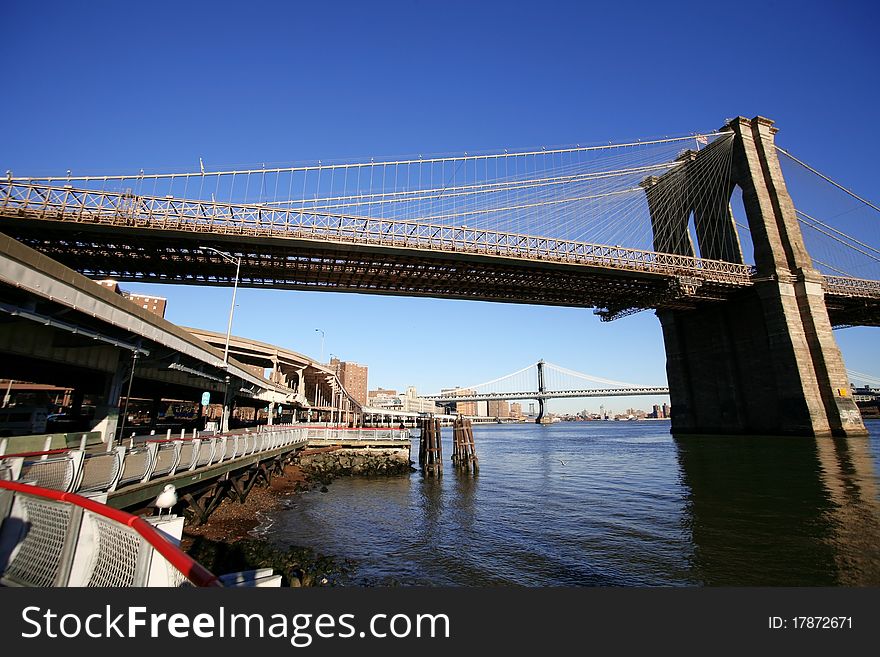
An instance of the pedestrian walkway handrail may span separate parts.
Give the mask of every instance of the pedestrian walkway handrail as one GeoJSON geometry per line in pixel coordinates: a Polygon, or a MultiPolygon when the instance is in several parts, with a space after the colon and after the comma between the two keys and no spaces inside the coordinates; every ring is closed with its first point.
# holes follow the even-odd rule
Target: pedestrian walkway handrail
{"type": "Polygon", "coordinates": [[[410,441],[410,433],[408,429],[380,428],[354,428],[327,426],[309,426],[305,428],[308,432],[307,436],[310,442],[315,441],[353,442],[366,441],[410,441]]]}
{"type": "Polygon", "coordinates": [[[148,437],[136,444],[134,440],[110,450],[97,452],[84,449],[61,449],[0,455],[0,480],[16,480],[63,492],[106,493],[162,477],[200,469],[287,447],[292,449],[307,444],[309,430],[295,425],[278,425],[271,427],[261,427],[258,431],[241,434],[217,435],[210,433],[196,433],[178,438],[162,438],[148,437]]]}
{"type": "Polygon", "coordinates": [[[384,441],[409,441],[410,435],[408,429],[370,428],[349,428],[344,426],[287,424],[259,427],[257,431],[235,434],[191,433],[172,438],[170,433],[165,437],[147,436],[137,440],[129,439],[127,443],[105,451],[91,451],[82,447],[0,455],[0,480],[16,480],[55,490],[88,494],[107,493],[162,477],[203,469],[286,447],[293,448],[304,446],[310,441],[354,443],[384,441]]]}
{"type": "Polygon", "coordinates": [[[218,578],[181,550],[152,525],[142,518],[79,495],[18,482],[0,481],[0,586],[170,586],[193,585],[203,587],[222,586],[218,578]]]}

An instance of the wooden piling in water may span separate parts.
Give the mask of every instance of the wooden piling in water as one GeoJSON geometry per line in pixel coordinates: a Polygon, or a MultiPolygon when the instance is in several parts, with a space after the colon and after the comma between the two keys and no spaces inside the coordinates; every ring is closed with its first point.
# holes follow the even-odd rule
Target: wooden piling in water
{"type": "Polygon", "coordinates": [[[452,461],[454,467],[463,469],[477,474],[479,470],[479,463],[476,455],[473,434],[472,421],[459,415],[454,422],[453,427],[453,448],[452,461]]]}
{"type": "Polygon", "coordinates": [[[423,475],[442,476],[442,452],[440,419],[430,418],[419,419],[420,435],[419,464],[423,475]]]}

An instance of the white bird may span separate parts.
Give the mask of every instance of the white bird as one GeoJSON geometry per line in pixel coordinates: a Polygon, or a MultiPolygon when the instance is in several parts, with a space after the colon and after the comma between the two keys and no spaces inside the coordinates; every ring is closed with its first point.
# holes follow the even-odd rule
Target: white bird
{"type": "Polygon", "coordinates": [[[162,513],[162,509],[168,509],[170,514],[170,509],[177,503],[178,499],[175,486],[172,484],[166,484],[162,492],[157,497],[155,501],[155,505],[159,510],[160,517],[162,513]]]}

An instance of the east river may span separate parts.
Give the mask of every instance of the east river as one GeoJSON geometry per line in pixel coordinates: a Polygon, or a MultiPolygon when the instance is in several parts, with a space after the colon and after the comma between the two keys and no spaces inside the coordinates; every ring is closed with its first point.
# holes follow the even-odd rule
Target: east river
{"type": "MultiPolygon", "coordinates": [[[[871,437],[858,439],[672,437],[666,421],[557,423],[552,425],[474,425],[474,435],[481,468],[478,476],[460,474],[451,466],[451,429],[443,429],[444,473],[440,479],[411,476],[335,479],[325,494],[315,490],[295,496],[263,524],[263,536],[279,546],[299,545],[355,563],[348,585],[510,586],[729,586],[790,585],[825,586],[880,585],[880,421],[867,421],[871,437]]],[[[415,429],[412,458],[417,461],[418,433],[415,429]]]]}

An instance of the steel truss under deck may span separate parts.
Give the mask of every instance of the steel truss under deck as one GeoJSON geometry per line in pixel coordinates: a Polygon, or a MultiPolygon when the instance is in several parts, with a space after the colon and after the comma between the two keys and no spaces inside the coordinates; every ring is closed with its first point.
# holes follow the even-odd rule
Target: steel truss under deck
{"type": "MultiPolygon", "coordinates": [[[[752,284],[753,270],[747,265],[603,245],[479,229],[308,212],[258,205],[214,203],[84,190],[12,181],[0,185],[0,230],[60,262],[91,277],[128,281],[231,285],[235,267],[200,247],[212,246],[242,255],[240,285],[280,289],[321,290],[449,298],[598,308],[605,320],[648,308],[683,308],[731,297],[752,284]]],[[[880,282],[831,277],[825,279],[826,298],[834,324],[880,324],[880,282]]]]}

